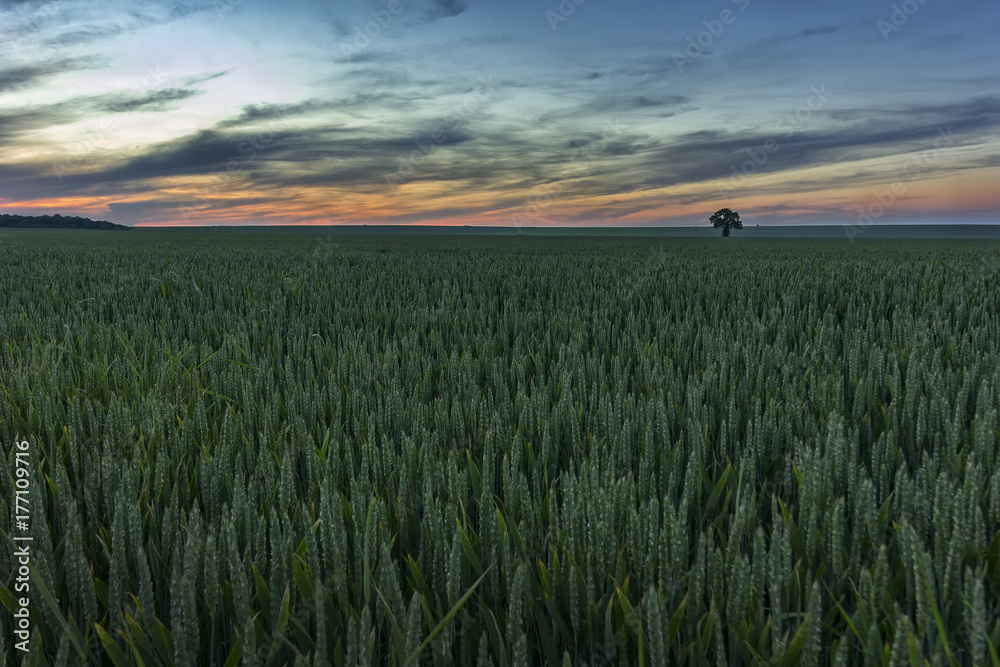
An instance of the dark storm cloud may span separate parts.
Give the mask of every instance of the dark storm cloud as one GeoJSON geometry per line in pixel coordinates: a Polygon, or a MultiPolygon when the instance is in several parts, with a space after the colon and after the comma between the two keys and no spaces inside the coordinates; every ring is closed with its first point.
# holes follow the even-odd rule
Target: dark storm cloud
{"type": "Polygon", "coordinates": [[[956,137],[974,137],[1000,127],[1000,101],[996,98],[981,98],[970,102],[900,108],[845,129],[797,131],[786,137],[782,131],[767,133],[760,131],[734,132],[701,132],[685,135],[647,151],[645,168],[660,172],[644,181],[651,186],[666,186],[729,177],[734,166],[738,168],[770,140],[778,147],[758,170],[762,172],[788,171],[812,165],[854,161],[926,150],[939,138],[941,131],[956,137]]]}
{"type": "Polygon", "coordinates": [[[215,125],[215,130],[237,130],[242,127],[261,123],[292,122],[297,118],[312,116],[323,118],[332,113],[345,114],[352,117],[370,111],[376,111],[383,108],[388,104],[397,109],[402,110],[411,106],[415,96],[408,96],[400,91],[394,92],[388,89],[382,89],[369,92],[359,92],[347,97],[330,100],[311,99],[295,103],[269,103],[245,105],[238,116],[222,120],[215,125]]]}
{"type": "MultiPolygon", "coordinates": [[[[209,175],[225,171],[232,165],[256,187],[273,188],[317,185],[349,187],[371,192],[386,190],[385,175],[396,171],[400,161],[418,155],[410,181],[464,182],[486,191],[497,191],[498,199],[511,192],[559,180],[561,195],[614,194],[728,177],[749,153],[773,138],[779,146],[760,171],[765,172],[792,171],[819,163],[856,160],[926,150],[946,127],[959,141],[1000,127],[1000,100],[982,97],[970,102],[897,108],[837,130],[801,131],[788,137],[759,131],[708,130],[687,133],[668,140],[627,132],[608,137],[595,130],[532,133],[529,126],[507,123],[491,125],[460,120],[450,123],[404,120],[375,134],[365,128],[327,125],[305,129],[277,126],[262,133],[239,133],[239,126],[330,109],[334,103],[316,100],[286,105],[251,105],[238,116],[217,124],[216,128],[148,147],[143,155],[92,172],[67,174],[61,187],[66,191],[83,191],[99,187],[114,191],[147,180],[180,175],[209,175]],[[426,156],[419,152],[435,131],[445,135],[426,156]]],[[[23,115],[11,120],[21,131],[42,121],[23,115]]],[[[71,116],[72,103],[48,109],[48,122],[60,114],[71,116]]],[[[156,96],[132,101],[140,107],[158,104],[156,96]]],[[[872,175],[859,172],[847,180],[861,182],[872,175]]],[[[0,119],[0,137],[11,126],[6,119],[0,119]]]]}
{"type": "Polygon", "coordinates": [[[267,120],[285,119],[331,108],[332,102],[311,99],[295,103],[268,103],[245,105],[238,116],[222,121],[216,125],[217,129],[234,127],[267,120]]]}
{"type": "Polygon", "coordinates": [[[0,111],[0,146],[19,138],[22,134],[74,122],[84,117],[79,106],[71,102],[65,102],[56,104],[42,106],[24,107],[11,111],[0,111]]]}
{"type": "MultiPolygon", "coordinates": [[[[238,172],[250,175],[257,186],[280,186],[366,184],[377,180],[384,187],[384,174],[396,168],[398,159],[411,153],[438,128],[412,128],[396,136],[371,137],[359,130],[335,127],[302,129],[278,129],[249,134],[241,134],[220,129],[203,131],[181,139],[152,146],[142,155],[102,170],[64,176],[64,188],[71,191],[123,182],[140,181],[180,175],[209,175],[221,172],[238,172]]],[[[442,149],[450,149],[472,140],[472,136],[459,129],[450,129],[438,146],[442,149]]]]}
{"type": "Polygon", "coordinates": [[[118,92],[94,96],[71,98],[66,101],[47,105],[33,105],[0,112],[0,146],[18,140],[24,134],[115,113],[140,112],[161,112],[173,109],[183,100],[199,95],[201,91],[186,89],[166,89],[156,91],[136,93],[118,92]]]}
{"type": "Polygon", "coordinates": [[[114,113],[121,113],[134,111],[163,112],[177,107],[175,103],[202,94],[201,91],[188,89],[170,88],[137,95],[133,94],[125,94],[117,95],[111,94],[98,98],[98,103],[104,110],[114,113]]]}
{"type": "Polygon", "coordinates": [[[43,61],[27,65],[21,65],[0,70],[0,93],[14,90],[34,87],[42,85],[51,77],[62,73],[89,69],[94,67],[96,63],[95,59],[77,58],[73,59],[66,59],[43,61]]]}
{"type": "Polygon", "coordinates": [[[170,176],[208,173],[217,168],[224,168],[227,161],[241,157],[237,151],[240,141],[234,141],[234,137],[212,130],[203,130],[193,135],[171,142],[153,145],[145,154],[130,160],[124,164],[112,168],[105,172],[88,174],[66,180],[69,186],[98,183],[102,181],[139,180],[170,176]]]}
{"type": "MultiPolygon", "coordinates": [[[[503,182],[508,192],[557,182],[560,196],[616,195],[669,186],[726,178],[749,157],[748,151],[762,147],[768,140],[775,140],[779,148],[759,171],[786,173],[786,182],[797,182],[796,172],[806,167],[895,155],[901,156],[934,149],[941,131],[952,134],[957,145],[972,144],[1000,126],[1000,102],[990,97],[964,103],[907,107],[880,116],[868,112],[869,119],[849,129],[795,132],[786,139],[781,132],[709,130],[689,133],[667,140],[625,132],[607,139],[587,132],[562,141],[561,145],[535,140],[526,145],[514,144],[479,156],[489,165],[488,173],[480,174],[473,150],[461,152],[468,159],[449,170],[430,165],[413,179],[444,180],[452,176],[475,182],[480,176],[486,180],[476,186],[489,191],[488,183],[503,182]]],[[[874,172],[860,171],[833,182],[828,178],[790,187],[784,183],[773,186],[773,193],[809,191],[870,182],[874,172]]],[[[927,173],[941,173],[984,166],[981,159],[956,163],[952,161],[936,163],[927,173]]],[[[703,201],[704,195],[689,195],[690,201],[703,201]]]]}

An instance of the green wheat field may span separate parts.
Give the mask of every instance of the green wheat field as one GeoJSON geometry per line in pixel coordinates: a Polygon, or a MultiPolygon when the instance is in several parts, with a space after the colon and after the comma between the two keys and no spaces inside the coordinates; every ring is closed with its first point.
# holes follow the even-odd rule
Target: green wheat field
{"type": "Polygon", "coordinates": [[[239,233],[14,231],[0,242],[0,574],[0,665],[494,665],[1000,665],[1000,244],[939,241],[432,237],[239,233]],[[31,555],[29,651],[16,650],[16,451],[28,442],[31,555]]]}

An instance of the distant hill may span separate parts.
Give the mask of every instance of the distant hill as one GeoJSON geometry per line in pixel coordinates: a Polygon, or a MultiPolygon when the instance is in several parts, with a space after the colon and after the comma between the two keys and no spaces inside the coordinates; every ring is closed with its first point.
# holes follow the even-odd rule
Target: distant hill
{"type": "Polygon", "coordinates": [[[73,229],[115,230],[128,231],[129,227],[105,221],[97,220],[75,216],[63,216],[59,214],[40,216],[30,216],[8,215],[0,215],[0,228],[50,228],[73,229]]]}

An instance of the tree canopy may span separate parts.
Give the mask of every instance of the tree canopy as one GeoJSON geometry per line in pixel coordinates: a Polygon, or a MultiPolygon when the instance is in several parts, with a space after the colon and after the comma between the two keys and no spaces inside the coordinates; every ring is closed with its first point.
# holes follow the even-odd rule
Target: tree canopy
{"type": "Polygon", "coordinates": [[[742,229],[743,225],[739,213],[727,208],[723,208],[718,211],[709,218],[715,228],[722,228],[722,236],[727,238],[730,234],[730,229],[742,229]]]}

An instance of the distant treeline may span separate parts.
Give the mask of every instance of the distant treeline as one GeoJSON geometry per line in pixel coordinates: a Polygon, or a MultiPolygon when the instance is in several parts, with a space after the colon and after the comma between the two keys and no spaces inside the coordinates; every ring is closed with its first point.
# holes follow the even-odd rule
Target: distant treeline
{"type": "Polygon", "coordinates": [[[75,216],[64,216],[60,214],[39,216],[31,216],[9,215],[0,215],[0,228],[55,228],[78,229],[115,230],[129,230],[129,227],[105,221],[75,216]]]}

